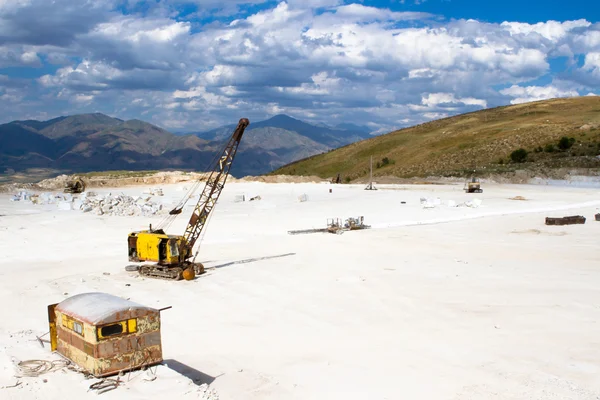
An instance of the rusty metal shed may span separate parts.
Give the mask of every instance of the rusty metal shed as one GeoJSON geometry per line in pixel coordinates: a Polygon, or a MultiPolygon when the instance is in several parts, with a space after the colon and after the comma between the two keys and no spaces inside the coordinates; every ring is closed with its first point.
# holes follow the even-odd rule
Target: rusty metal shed
{"type": "Polygon", "coordinates": [[[48,311],[52,351],[56,351],[91,374],[97,377],[112,375],[120,372],[157,364],[163,361],[160,328],[160,311],[107,293],[93,292],[75,295],[59,303],[48,306],[48,311]]]}

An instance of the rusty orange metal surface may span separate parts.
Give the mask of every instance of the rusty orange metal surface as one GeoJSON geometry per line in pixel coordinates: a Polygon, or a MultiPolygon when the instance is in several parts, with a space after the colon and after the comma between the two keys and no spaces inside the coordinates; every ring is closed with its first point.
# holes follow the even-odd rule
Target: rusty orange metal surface
{"type": "Polygon", "coordinates": [[[157,364],[163,362],[160,327],[160,311],[110,295],[101,293],[88,293],[75,296],[55,305],[48,306],[48,315],[52,341],[56,343],[56,351],[89,373],[97,377],[109,376],[121,372],[157,364]]]}

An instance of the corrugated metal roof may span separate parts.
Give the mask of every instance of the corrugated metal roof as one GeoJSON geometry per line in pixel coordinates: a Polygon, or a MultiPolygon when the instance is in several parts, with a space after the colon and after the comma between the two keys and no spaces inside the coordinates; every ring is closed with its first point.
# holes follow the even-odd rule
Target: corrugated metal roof
{"type": "Polygon", "coordinates": [[[110,294],[99,292],[92,292],[75,295],[63,301],[57,305],[56,309],[61,312],[81,319],[93,325],[99,324],[115,314],[134,310],[157,311],[157,310],[110,294]]]}

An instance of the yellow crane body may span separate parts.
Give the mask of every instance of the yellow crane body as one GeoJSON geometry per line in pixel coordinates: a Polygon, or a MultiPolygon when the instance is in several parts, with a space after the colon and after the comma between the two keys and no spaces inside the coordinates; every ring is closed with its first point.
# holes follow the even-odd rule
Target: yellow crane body
{"type": "MultiPolygon", "coordinates": [[[[143,231],[130,233],[128,238],[129,248],[129,260],[136,262],[143,262],[147,261],[154,262],[167,266],[180,264],[181,260],[180,255],[180,249],[187,249],[182,245],[186,242],[184,236],[170,235],[161,233],[146,231],[143,231]]],[[[183,259],[188,258],[184,255],[183,259]]]]}

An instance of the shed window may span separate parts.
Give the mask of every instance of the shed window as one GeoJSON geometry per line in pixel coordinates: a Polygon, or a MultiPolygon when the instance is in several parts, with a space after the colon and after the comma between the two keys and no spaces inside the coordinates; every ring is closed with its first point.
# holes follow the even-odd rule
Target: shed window
{"type": "Polygon", "coordinates": [[[116,335],[123,333],[123,328],[122,324],[118,323],[118,324],[109,325],[101,327],[100,329],[101,335],[102,337],[106,337],[116,335]]]}
{"type": "Polygon", "coordinates": [[[121,321],[112,324],[98,327],[97,330],[98,340],[106,339],[110,337],[119,335],[124,334],[129,334],[137,332],[137,319],[135,318],[121,321]]]}
{"type": "Polygon", "coordinates": [[[81,335],[83,335],[83,328],[81,323],[74,321],[73,324],[73,330],[77,333],[81,335]]]}
{"type": "Polygon", "coordinates": [[[83,336],[83,324],[80,322],[64,314],[62,314],[62,326],[67,329],[74,331],[79,334],[83,336]]]}

